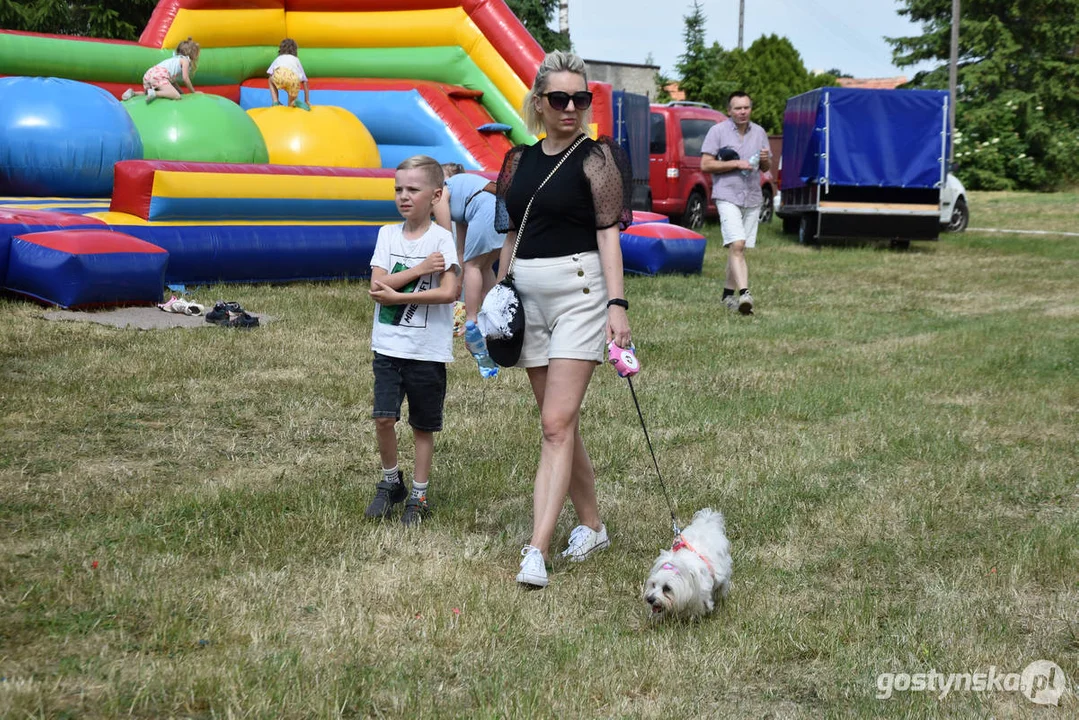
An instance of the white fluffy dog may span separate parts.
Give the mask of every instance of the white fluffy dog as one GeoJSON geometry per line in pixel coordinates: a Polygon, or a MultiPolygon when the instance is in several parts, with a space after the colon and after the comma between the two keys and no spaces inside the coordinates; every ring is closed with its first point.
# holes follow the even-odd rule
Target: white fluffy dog
{"type": "Polygon", "coordinates": [[[728,595],[732,569],[729,541],[725,534],[725,522],[721,512],[706,507],[695,514],[690,525],[686,527],[672,549],[661,553],[655,562],[645,584],[644,599],[652,608],[652,618],[659,619],[669,616],[693,618],[708,614],[713,610],[716,596],[724,598],[728,595]]]}

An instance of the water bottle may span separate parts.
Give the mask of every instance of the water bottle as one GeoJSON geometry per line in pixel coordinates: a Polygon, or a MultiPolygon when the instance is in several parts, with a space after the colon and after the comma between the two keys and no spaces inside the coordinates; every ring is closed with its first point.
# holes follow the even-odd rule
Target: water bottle
{"type": "Polygon", "coordinates": [[[484,337],[474,321],[468,320],[465,326],[465,340],[467,349],[477,362],[481,376],[485,378],[492,378],[498,375],[498,366],[490,356],[487,349],[484,337]]]}
{"type": "Polygon", "coordinates": [[[743,177],[748,177],[750,173],[759,169],[760,159],[760,151],[757,151],[750,157],[748,161],[751,167],[749,170],[741,170],[743,177]]]}

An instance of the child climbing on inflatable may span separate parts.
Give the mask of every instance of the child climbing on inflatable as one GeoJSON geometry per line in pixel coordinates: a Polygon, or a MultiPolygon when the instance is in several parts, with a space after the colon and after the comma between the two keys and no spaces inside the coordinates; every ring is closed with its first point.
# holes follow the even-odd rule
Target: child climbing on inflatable
{"type": "Polygon", "coordinates": [[[293,39],[285,38],[279,45],[279,53],[267,70],[269,88],[272,96],[272,106],[279,106],[279,90],[284,90],[288,97],[288,106],[310,109],[310,104],[308,78],[298,57],[298,45],[293,39]],[[299,90],[302,85],[304,93],[304,100],[302,104],[297,104],[299,90]]]}
{"type": "Polygon", "coordinates": [[[125,101],[136,95],[145,95],[147,104],[159,97],[176,100],[182,97],[178,84],[181,79],[191,94],[196,93],[190,77],[196,72],[200,48],[199,44],[189,37],[177,45],[173,56],[158,63],[145,72],[143,79],[143,90],[139,92],[129,87],[120,98],[125,101]]]}

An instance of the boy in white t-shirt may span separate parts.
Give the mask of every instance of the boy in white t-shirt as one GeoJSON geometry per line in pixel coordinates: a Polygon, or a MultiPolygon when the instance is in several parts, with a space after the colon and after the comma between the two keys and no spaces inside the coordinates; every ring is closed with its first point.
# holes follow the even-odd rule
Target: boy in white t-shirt
{"type": "Polygon", "coordinates": [[[408,158],[399,165],[395,176],[395,203],[405,222],[381,227],[371,262],[372,271],[370,295],[376,302],[371,340],[373,353],[374,393],[373,413],[384,477],[376,486],[376,495],[364,513],[369,518],[388,518],[394,506],[407,498],[401,521],[407,526],[419,523],[431,511],[426,497],[434,446],[434,433],[441,430],[446,384],[446,363],[453,361],[453,306],[459,295],[458,275],[462,272],[451,233],[432,222],[432,210],[441,197],[444,180],[442,166],[433,158],[420,155],[408,158]],[[395,424],[400,418],[402,400],[407,397],[415,444],[415,466],[411,493],[407,490],[398,466],[395,424]]]}
{"type": "Polygon", "coordinates": [[[301,85],[304,92],[304,103],[306,109],[310,109],[310,103],[308,79],[298,57],[298,45],[293,39],[285,38],[279,45],[279,54],[271,64],[267,71],[269,89],[271,93],[273,106],[279,105],[279,90],[284,90],[288,97],[288,107],[295,107],[301,85]]]}

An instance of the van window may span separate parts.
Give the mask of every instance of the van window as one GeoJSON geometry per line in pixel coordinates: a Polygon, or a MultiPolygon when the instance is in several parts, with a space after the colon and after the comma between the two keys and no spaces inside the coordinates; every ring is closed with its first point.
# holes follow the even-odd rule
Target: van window
{"type": "Polygon", "coordinates": [[[666,152],[666,126],[664,116],[660,113],[650,113],[650,119],[651,125],[649,154],[662,154],[666,152]]]}
{"type": "Polygon", "coordinates": [[[699,119],[682,119],[680,123],[683,139],[683,152],[684,156],[700,156],[704,140],[707,133],[713,126],[717,124],[715,120],[699,119]]]}

